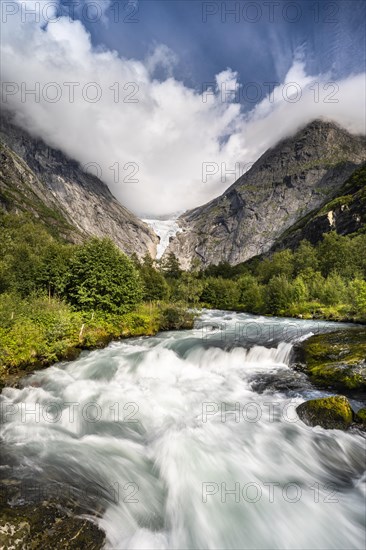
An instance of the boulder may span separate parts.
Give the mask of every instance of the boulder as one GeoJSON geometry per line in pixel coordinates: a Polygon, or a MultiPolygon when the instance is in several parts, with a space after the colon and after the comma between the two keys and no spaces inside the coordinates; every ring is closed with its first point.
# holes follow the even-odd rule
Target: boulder
{"type": "Polygon", "coordinates": [[[300,419],[306,424],[310,426],[320,426],[327,429],[347,429],[352,424],[353,418],[353,413],[348,399],[344,396],[335,396],[333,397],[323,398],[310,400],[303,403],[296,408],[296,411],[300,419]]]}
{"type": "Polygon", "coordinates": [[[358,411],[355,415],[355,419],[356,423],[360,424],[364,424],[362,425],[366,426],[366,408],[362,408],[358,410],[358,411]]]}
{"type": "Polygon", "coordinates": [[[33,495],[33,503],[30,500],[32,484],[28,486],[18,479],[10,478],[0,480],[0,537],[0,548],[19,550],[27,549],[32,550],[40,549],[45,550],[53,550],[57,548],[71,550],[101,550],[105,544],[105,534],[97,525],[97,513],[91,514],[89,509],[83,507],[74,499],[66,499],[61,497],[39,498],[42,487],[34,485],[32,489],[37,489],[33,495]]]}
{"type": "Polygon", "coordinates": [[[295,346],[293,359],[294,367],[304,371],[310,376],[311,382],[322,387],[334,389],[346,393],[350,391],[366,392],[366,328],[356,328],[339,330],[332,332],[313,336],[295,346]]]}

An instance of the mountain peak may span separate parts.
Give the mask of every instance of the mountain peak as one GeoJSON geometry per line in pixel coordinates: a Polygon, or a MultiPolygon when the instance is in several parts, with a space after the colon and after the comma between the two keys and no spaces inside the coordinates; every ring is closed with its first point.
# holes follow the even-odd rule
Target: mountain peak
{"type": "Polygon", "coordinates": [[[315,119],[292,135],[281,140],[272,148],[267,150],[250,169],[228,188],[223,194],[207,204],[185,213],[180,219],[182,230],[172,241],[166,253],[174,252],[186,268],[194,258],[198,258],[204,265],[226,261],[235,264],[242,262],[253,256],[267,252],[285,230],[310,211],[319,207],[327,200],[331,199],[346,180],[359,165],[366,160],[366,138],[362,136],[354,136],[334,122],[324,119],[315,119]]]}

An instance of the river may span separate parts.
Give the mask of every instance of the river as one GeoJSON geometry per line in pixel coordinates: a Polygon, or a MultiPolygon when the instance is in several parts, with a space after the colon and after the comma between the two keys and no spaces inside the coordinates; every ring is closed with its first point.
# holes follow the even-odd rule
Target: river
{"type": "Polygon", "coordinates": [[[21,480],[26,488],[24,500],[57,492],[78,500],[107,534],[106,548],[133,549],[360,549],[365,547],[365,439],[356,433],[308,427],[298,419],[294,408],[307,398],[331,394],[314,388],[304,375],[288,367],[293,341],[340,327],[334,323],[260,317],[211,310],[203,313],[194,330],[164,333],[153,337],[137,338],[113,343],[105,349],[82,354],[75,362],[58,364],[29,376],[18,389],[5,388],[1,397],[4,420],[1,429],[5,473],[21,480]]]}

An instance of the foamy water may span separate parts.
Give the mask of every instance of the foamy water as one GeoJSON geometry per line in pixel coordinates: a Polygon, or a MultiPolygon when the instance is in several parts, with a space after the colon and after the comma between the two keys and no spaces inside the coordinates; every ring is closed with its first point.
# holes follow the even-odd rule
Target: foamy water
{"type": "Polygon", "coordinates": [[[358,434],[307,427],[297,417],[295,409],[305,398],[325,394],[311,387],[305,376],[295,372],[288,366],[293,341],[313,332],[331,330],[333,324],[256,317],[218,312],[205,313],[195,330],[167,333],[151,338],[138,338],[111,344],[107,349],[86,354],[73,363],[56,365],[32,375],[21,389],[5,389],[1,398],[5,418],[1,430],[6,460],[15,477],[46,485],[54,482],[65,491],[71,487],[81,501],[87,493],[90,516],[99,513],[98,523],[107,533],[106,548],[147,549],[303,549],[364,548],[365,480],[364,470],[365,440],[358,434]]]}

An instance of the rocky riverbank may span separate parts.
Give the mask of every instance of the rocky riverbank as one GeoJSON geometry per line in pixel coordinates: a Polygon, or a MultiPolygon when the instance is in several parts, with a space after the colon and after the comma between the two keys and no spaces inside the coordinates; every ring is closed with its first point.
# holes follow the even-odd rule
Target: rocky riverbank
{"type": "Polygon", "coordinates": [[[366,408],[360,409],[357,413],[353,411],[350,403],[345,396],[338,395],[336,396],[310,400],[303,403],[297,407],[296,411],[300,419],[306,424],[310,426],[320,426],[327,429],[340,429],[345,430],[352,427],[363,430],[366,430],[366,408]]]}
{"type": "Polygon", "coordinates": [[[366,396],[366,327],[341,330],[329,333],[315,335],[304,341],[294,346],[293,367],[309,375],[311,382],[320,387],[340,391],[347,394],[351,392],[366,396]]]}
{"type": "MultiPolygon", "coordinates": [[[[306,373],[313,384],[321,388],[345,394],[366,401],[366,328],[357,328],[342,330],[329,333],[315,335],[304,341],[295,345],[293,352],[293,364],[294,368],[306,373]]],[[[352,410],[350,403],[345,395],[338,395],[332,397],[310,400],[297,407],[297,414],[305,423],[311,426],[319,426],[329,429],[348,429],[354,427],[362,430],[366,430],[366,408],[356,411],[352,410]]]]}
{"type": "Polygon", "coordinates": [[[0,483],[1,498],[0,507],[0,548],[18,550],[39,550],[52,550],[59,548],[70,550],[99,550],[104,546],[105,534],[94,522],[82,515],[82,511],[76,503],[67,503],[59,499],[38,499],[25,502],[24,487],[19,481],[12,479],[3,479],[0,483]]]}

